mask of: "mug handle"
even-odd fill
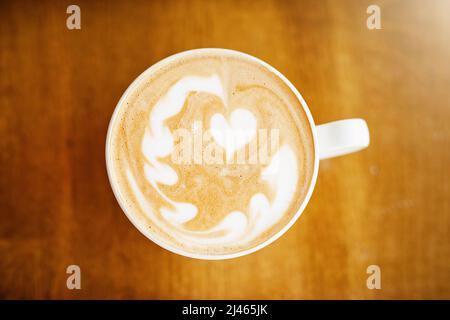
[[[319,159],[325,159],[339,156],[355,152],[368,147],[370,143],[370,137],[368,127],[366,121],[362,119],[345,119],[316,126],[319,151]]]

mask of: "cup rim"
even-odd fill
[[[316,126],[309,108],[306,102],[300,93],[296,88],[282,73],[266,62],[252,55],[235,50],[220,48],[198,48],[180,52],[169,56],[160,60],[143,71],[127,88],[119,100],[113,112],[109,123],[106,137],[105,152],[105,156],[108,179],[115,197],[123,212],[135,227],[147,238],[166,250],[176,254],[191,258],[203,260],[223,260],[241,257],[256,252],[269,245],[286,233],[298,219],[301,215],[306,207],[312,195],[317,179],[319,164],[319,154],[317,144],[317,137]],[[282,80],[296,96],[300,103],[307,117],[310,126],[313,139],[314,157],[314,165],[313,174],[305,197],[296,213],[279,231],[263,242],[251,248],[244,250],[228,254],[216,255],[212,255],[188,252],[164,242],[153,235],[141,224],[137,220],[128,210],[119,190],[111,168],[110,153],[110,148],[112,136],[112,130],[120,109],[124,101],[137,85],[150,74],[163,66],[183,57],[195,54],[208,53],[219,53],[223,55],[242,56],[261,65],[272,72]]]

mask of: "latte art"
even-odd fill
[[[112,176],[117,182],[119,194],[131,213],[131,219],[144,228],[149,235],[168,246],[190,252],[222,255],[241,251],[255,246],[274,235],[294,216],[305,197],[313,172],[314,157],[311,129],[299,101],[285,83],[269,70],[241,56],[211,54],[194,55],[159,68],[147,76],[143,76],[126,97],[112,127],[111,150]]]

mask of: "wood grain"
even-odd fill
[[[65,26],[67,2],[0,1],[0,211],[0,298],[138,298],[331,299],[450,298],[450,89],[450,1],[357,1],[226,1],[76,1],[81,8],[82,30],[68,30]],[[108,121],[120,96],[133,79],[150,65],[173,53],[197,47],[225,47],[253,54],[275,66],[296,85],[307,101],[317,123],[352,117],[364,117],[370,126],[372,143],[369,149],[359,153],[322,162],[315,192],[306,210],[294,227],[275,243],[255,254],[229,261],[197,261],[172,254],[151,243],[131,225],[116,203],[107,179],[104,160],[104,144]],[[366,267],[372,264],[380,265],[382,272],[382,290],[368,290],[366,286]],[[366,7],[375,2],[381,7],[382,30],[366,29]],[[66,266],[78,264],[82,271],[82,290],[66,289]]]

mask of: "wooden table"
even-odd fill
[[[67,30],[66,2],[2,1],[0,5],[0,211],[0,298],[169,298],[333,299],[450,298],[450,1],[228,1],[142,1],[136,2],[76,1],[81,9],[81,30]],[[308,102],[317,124],[353,116],[367,119],[371,132],[371,147],[363,152],[322,162],[315,192],[305,212],[293,228],[273,244],[259,252],[239,259],[212,262],[188,259],[163,250],[138,232],[121,211],[111,191],[105,171],[104,142],[110,116],[120,96],[133,79],[150,65],[173,53],[197,47],[226,47],[253,54],[275,66],[295,84]],[[68,290],[66,268],[72,264],[80,265],[82,276],[82,290]],[[381,8],[382,30],[368,30],[366,8],[373,2]],[[368,265],[379,265],[382,273],[382,290],[369,290],[366,285]]]

